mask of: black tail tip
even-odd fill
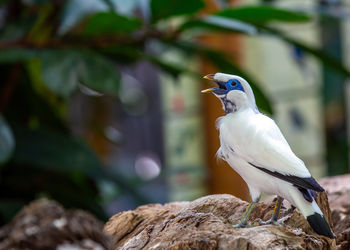
[[[315,213],[307,217],[307,220],[310,225],[312,228],[317,234],[325,236],[329,238],[334,239],[335,237],[330,228],[330,227],[327,222],[322,215],[318,214],[319,213]]]

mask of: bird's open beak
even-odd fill
[[[209,80],[214,81],[214,78],[215,74],[209,74],[205,76],[202,78]],[[201,93],[210,93],[216,89],[217,88],[211,88],[203,90],[202,89]]]

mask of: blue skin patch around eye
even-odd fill
[[[240,80],[235,79],[231,79],[225,83],[226,88],[228,91],[233,90],[239,90],[244,92],[244,88],[243,87],[239,81]]]
[[[234,90],[239,90],[243,92],[245,92],[243,87],[239,80],[235,79],[231,79],[226,82],[219,82],[221,81],[215,82],[218,84],[219,88],[214,88],[213,92],[218,95],[226,95],[229,91]]]

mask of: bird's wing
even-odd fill
[[[298,187],[319,191],[323,191],[323,190],[312,177],[302,160],[299,159],[293,152],[278,127],[273,120],[268,117],[261,114],[256,114],[253,120],[250,120],[242,130],[242,133],[235,133],[235,137],[244,136],[238,140],[240,141],[239,146],[232,145],[236,153],[246,160],[252,167],[255,167],[274,177],[287,181]],[[236,141],[232,137],[232,141]]]

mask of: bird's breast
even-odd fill
[[[238,154],[243,153],[247,146],[248,148],[253,144],[258,132],[258,130],[254,120],[254,115],[249,112],[238,112],[231,114],[227,115],[221,118],[219,122],[219,127],[221,147],[222,147],[224,151],[233,151]]]

